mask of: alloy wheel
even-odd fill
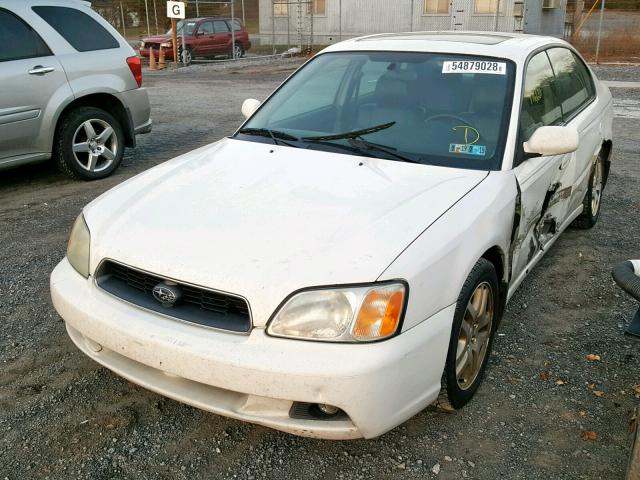
[[[242,48],[240,45],[236,44],[234,48],[234,58],[239,59],[237,58],[241,58],[242,54]]]
[[[461,390],[466,390],[473,385],[482,367],[488,348],[491,336],[494,313],[494,305],[492,288],[488,282],[482,282],[475,289],[469,301],[462,321],[457,344],[456,359],[456,376],[458,385]]]
[[[117,157],[119,150],[118,139],[112,126],[103,120],[99,119],[90,119],[82,123],[76,130],[73,137],[73,144],[72,148],[74,157],[78,164],[84,169],[90,172],[100,172],[110,167]]]
[[[603,166],[602,161],[598,158],[595,165],[594,170],[591,187],[591,213],[594,217],[597,215],[601,202],[602,193],[603,189]]]

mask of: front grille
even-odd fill
[[[184,283],[171,280],[111,261],[104,261],[99,268],[95,278],[99,287],[115,296],[135,305],[178,319],[215,328],[237,332],[249,332],[251,325],[249,306],[244,299],[230,294],[218,292]],[[171,307],[163,306],[153,295],[153,288],[166,282],[174,285],[182,295],[178,301]]]

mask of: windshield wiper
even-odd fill
[[[287,142],[287,140],[292,141],[300,141],[299,138],[289,134],[285,132],[263,128],[251,128],[250,127],[239,129],[238,133],[249,135],[262,136],[266,137],[271,138],[276,145],[283,144],[291,147],[298,148],[298,146],[291,143]]]
[[[338,147],[357,153],[376,151],[383,153],[405,162],[414,163],[421,163],[418,161],[397,153],[395,148],[367,141],[361,136],[364,135],[374,133],[391,127],[396,124],[396,121],[391,122],[364,129],[337,134],[312,137],[302,137],[301,140],[306,142]],[[334,140],[339,140],[347,138],[349,145],[345,145],[331,142]]]
[[[349,138],[349,144],[356,148],[360,150],[365,150],[376,151],[384,153],[393,157],[399,160],[410,163],[422,163],[416,160],[402,155],[396,152],[394,148],[367,141],[367,140],[358,137],[358,138]]]
[[[394,121],[391,122],[363,129],[342,133],[329,135],[317,136],[306,137],[302,137],[301,140],[309,142],[320,141],[327,141],[343,139],[354,139],[362,136],[363,135],[374,133],[387,129],[395,125],[397,123]]]

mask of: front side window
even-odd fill
[[[36,32],[28,25],[15,15],[5,10],[0,9],[0,62],[41,57],[51,55],[51,52]]]
[[[217,33],[225,33],[230,32],[229,26],[228,25],[225,21],[221,20],[218,20],[213,22],[214,32]]]
[[[311,61],[282,86],[241,129],[236,137],[244,140],[267,142],[272,133],[287,141],[290,146],[418,163],[485,170],[500,169],[512,97],[514,65],[508,60],[463,55],[402,52],[341,52],[320,55]]]
[[[280,0],[273,0],[273,15],[276,16],[288,16],[289,12],[288,11],[288,3],[284,2]]]
[[[557,125],[562,122],[562,112],[554,90],[555,77],[547,56],[545,52],[540,52],[530,59],[525,74],[525,82],[520,121],[521,141],[524,142],[528,140],[539,126]]]
[[[443,14],[449,14],[449,0],[424,0],[424,14],[428,15]]]
[[[178,20],[176,28],[177,35],[182,35],[184,28],[184,35],[192,35],[196,29],[197,23],[193,21]],[[173,31],[172,29],[169,29],[166,34],[168,35],[172,35]]]
[[[103,26],[90,16],[75,8],[54,6],[35,6],[31,9],[37,14],[62,36],[76,51],[83,52],[119,48],[119,43]]]
[[[499,14],[503,14],[504,6],[504,0],[474,0],[474,13],[479,15],[488,14],[495,14],[498,7],[499,9]]]
[[[572,52],[565,48],[558,47],[547,50],[555,75],[555,92],[561,106],[564,120],[567,121],[575,115],[585,105],[591,101],[595,94],[593,83],[590,73],[580,59]]]

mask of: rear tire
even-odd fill
[[[591,229],[598,221],[601,209],[603,189],[604,191],[605,166],[602,158],[599,154],[591,170],[589,181],[589,185],[583,201],[583,212],[574,221],[571,226],[578,229]]]
[[[482,381],[491,350],[496,328],[499,323],[500,307],[498,278],[493,264],[482,257],[475,265],[466,280],[457,301],[450,341],[442,383],[448,402],[454,409],[459,409],[469,402],[476,392]]]
[[[112,115],[105,111],[94,107],[80,107],[73,110],[64,117],[58,126],[54,146],[54,159],[59,170],[72,178],[90,181],[107,177],[115,171],[121,162],[123,156],[125,143],[124,133],[120,124]]]

